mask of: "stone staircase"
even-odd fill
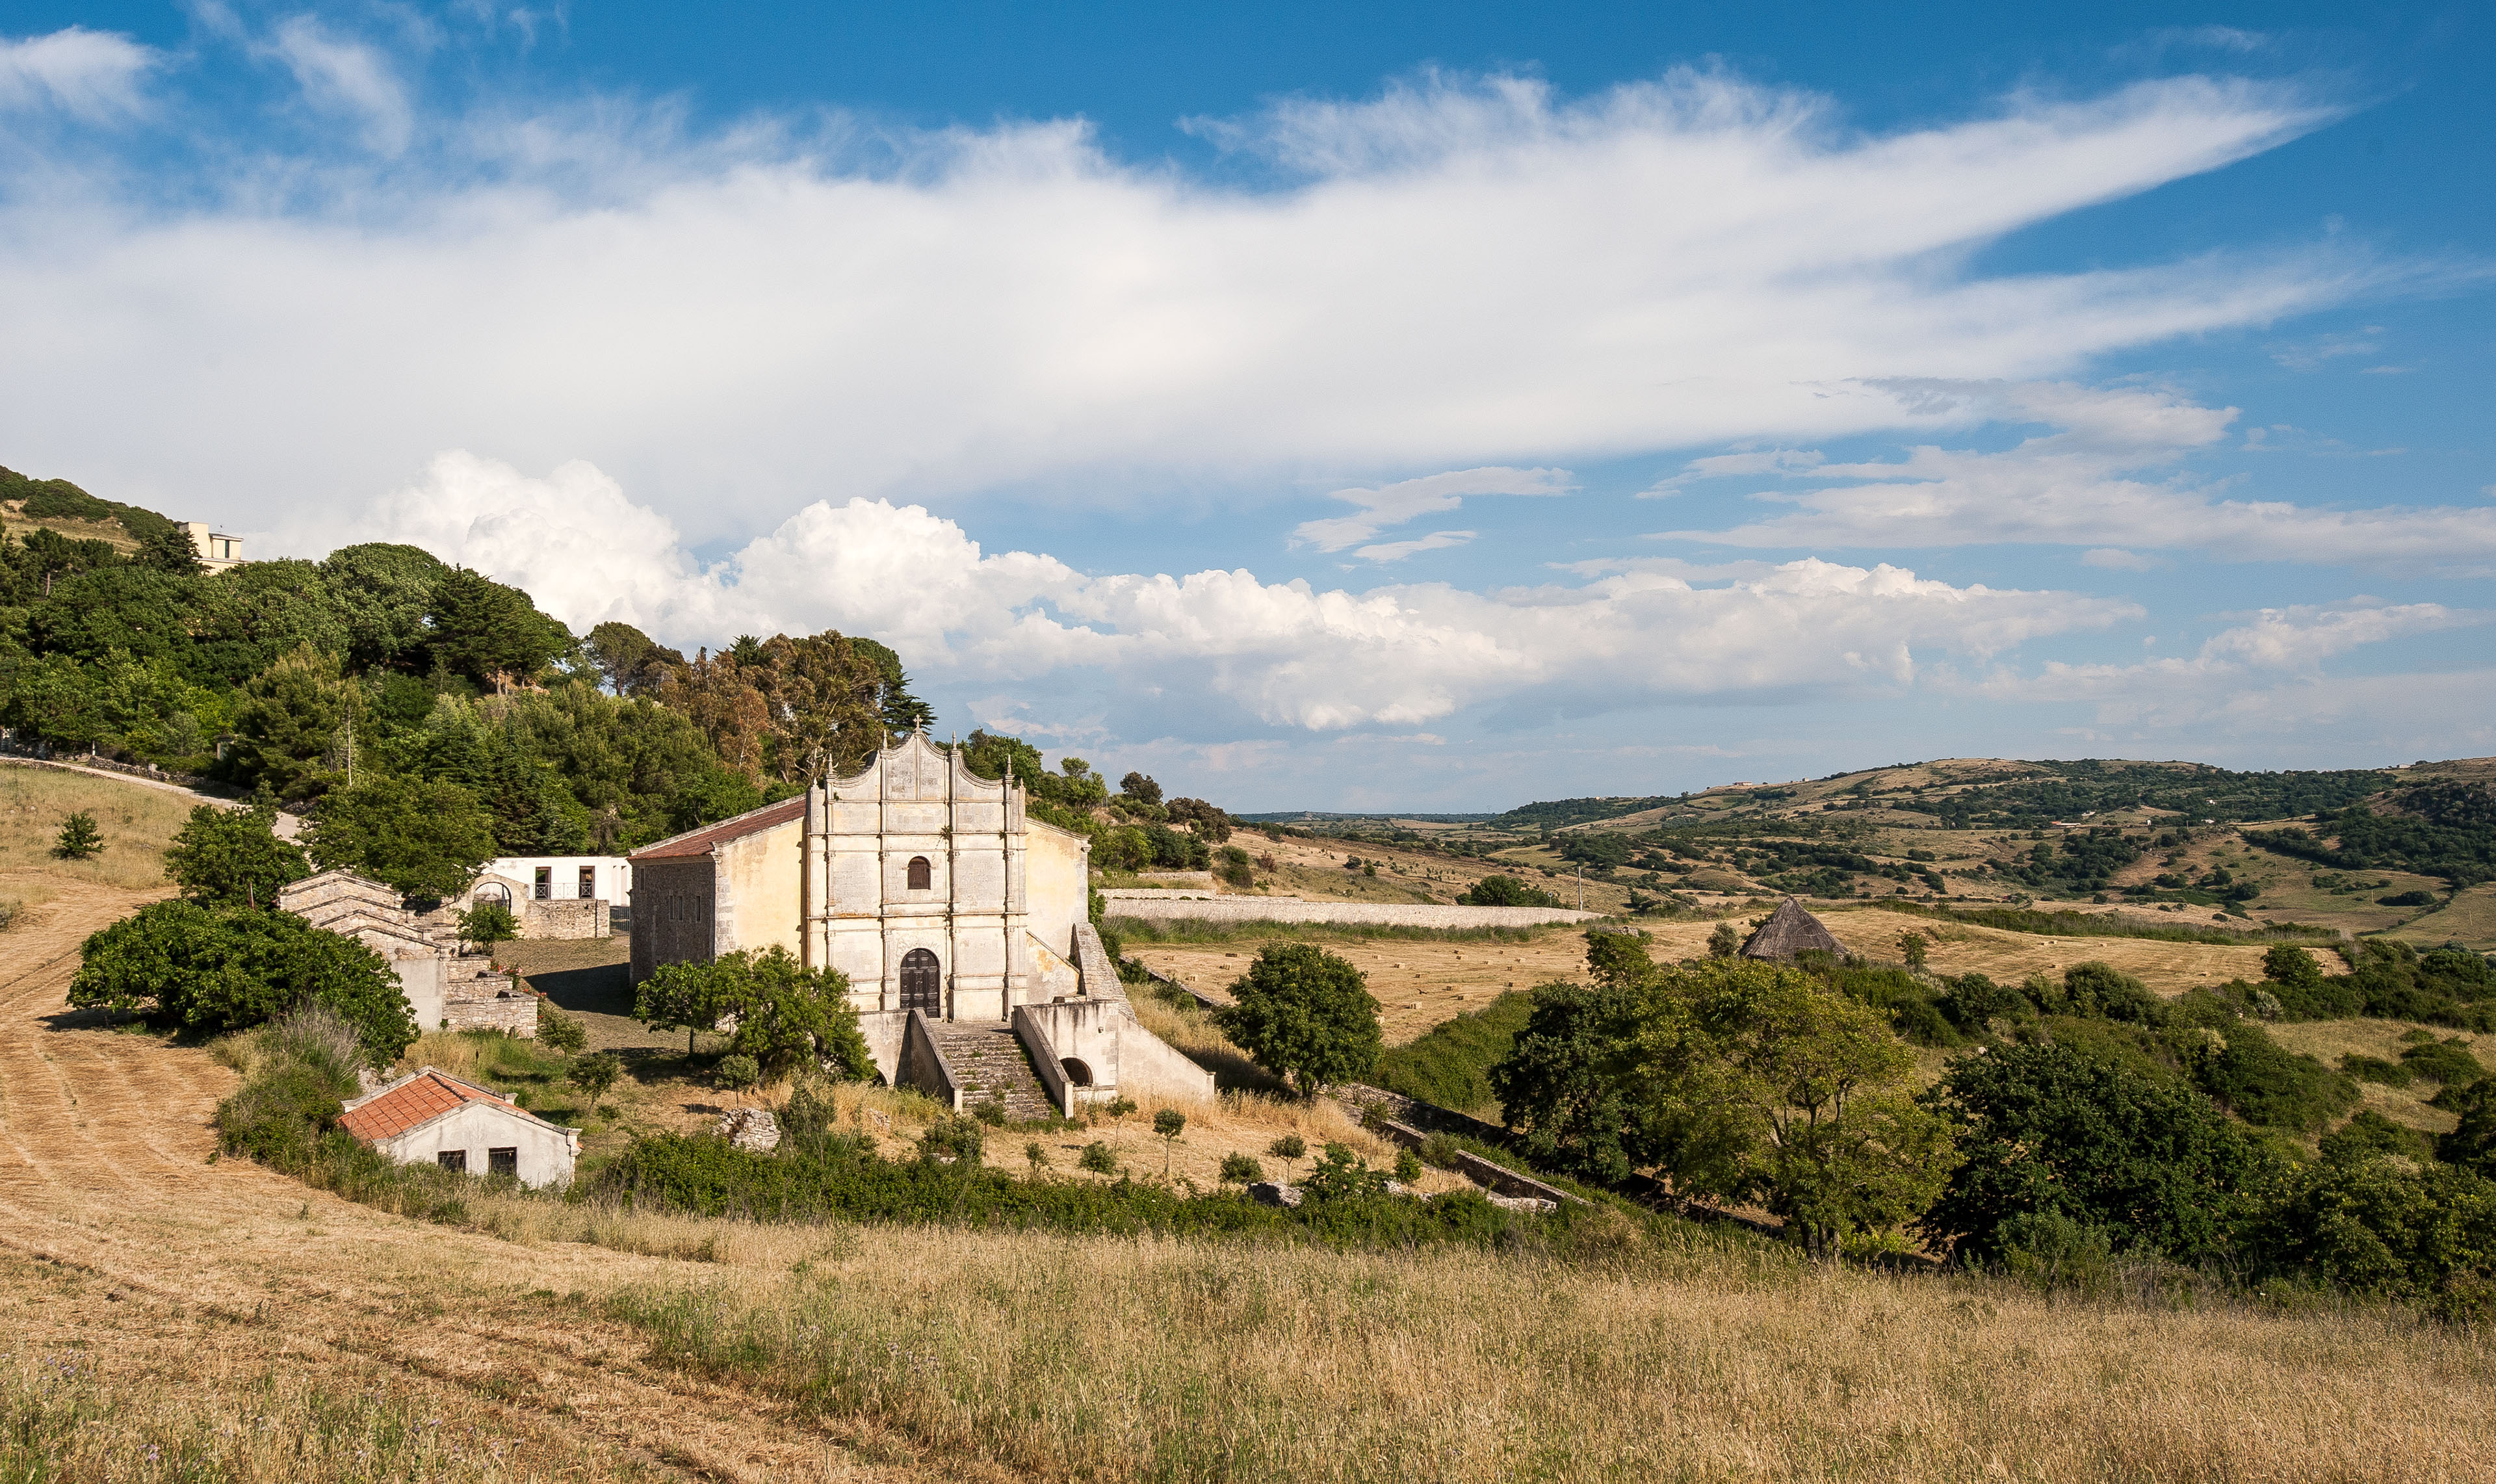
[[[1045,1119],[1057,1113],[1035,1074],[1023,1046],[1007,1025],[955,1022],[930,1022],[933,1038],[963,1094],[963,1109],[967,1113],[1000,1098],[1010,1120]]]

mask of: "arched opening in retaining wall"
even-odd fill
[[[1094,1085],[1092,1072],[1087,1064],[1080,1059],[1065,1058],[1060,1064],[1068,1081],[1075,1087],[1089,1087]]]

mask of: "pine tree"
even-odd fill
[[[56,837],[54,852],[59,858],[71,860],[84,859],[100,853],[103,849],[103,839],[92,816],[82,811],[70,815]]]

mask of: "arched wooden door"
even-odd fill
[[[905,1011],[915,1008],[941,1018],[943,1005],[941,966],[938,957],[930,950],[922,947],[911,950],[902,960],[899,973],[901,1007]]]

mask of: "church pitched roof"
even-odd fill
[[[1738,950],[1743,957],[1791,963],[1803,951],[1818,950],[1842,955],[1848,950],[1799,901],[1790,895]]]
[[[627,857],[632,862],[702,855],[718,845],[800,819],[807,804],[803,794],[652,844]]]

